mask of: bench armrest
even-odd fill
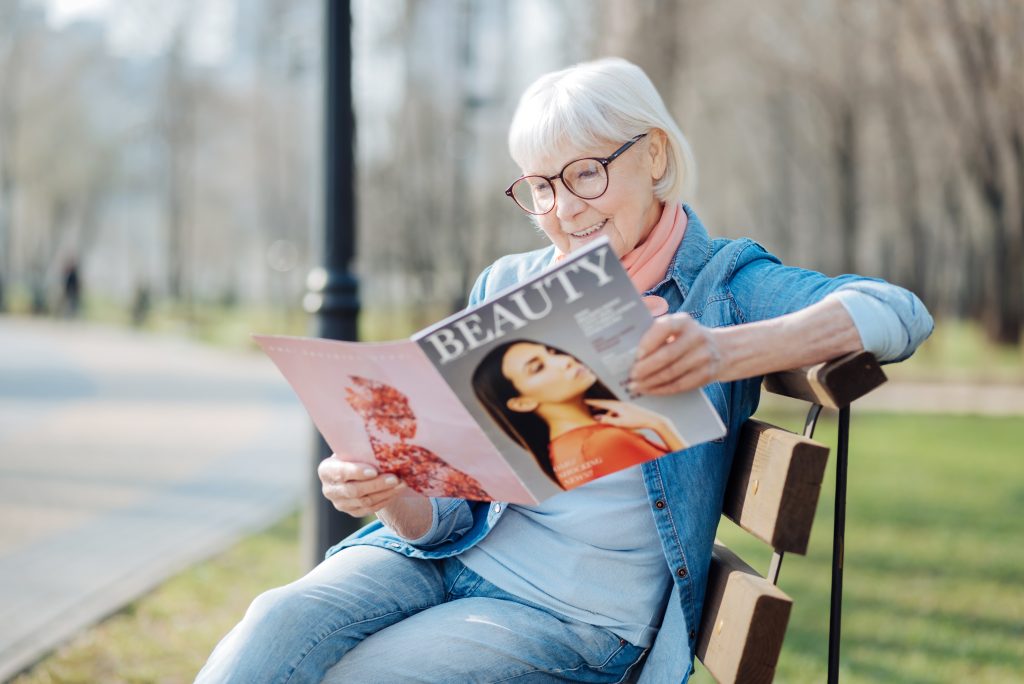
[[[764,377],[764,389],[773,393],[810,402],[834,409],[844,408],[888,380],[874,355],[870,352],[862,351],[849,354],[830,361],[803,368],[774,373]]]

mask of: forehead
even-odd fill
[[[611,154],[618,147],[613,143],[599,143],[585,148],[567,145],[552,151],[538,152],[525,159],[521,169],[524,175],[538,174],[548,176],[558,174],[568,163],[582,158],[595,157],[602,158]]]

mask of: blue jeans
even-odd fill
[[[456,557],[436,560],[415,559],[375,546],[356,546],[333,555],[299,581],[264,593],[253,602],[242,621],[221,641],[198,676],[197,683],[319,682],[388,683],[415,681],[428,682],[621,682],[645,651],[608,631],[552,612],[505,592],[465,567]]]

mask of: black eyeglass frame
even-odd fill
[[[590,200],[599,198],[607,191],[610,180],[607,168],[611,163],[636,143],[647,135],[647,133],[641,133],[632,138],[607,157],[602,158],[596,157],[586,157],[573,160],[564,165],[559,173],[549,177],[538,174],[531,174],[522,176],[513,181],[505,191],[505,195],[509,197],[518,207],[529,214],[537,216],[549,213],[554,209],[556,204],[555,197],[556,192],[553,180],[560,179],[564,188],[574,195],[585,200]],[[589,197],[581,195],[572,189],[570,185],[566,183],[563,175],[565,170],[577,162],[591,160],[600,163],[604,169],[605,175],[605,185],[601,192]],[[513,188],[522,180],[533,177],[542,178],[552,186],[552,207],[543,212],[535,212],[528,209],[515,198]]]

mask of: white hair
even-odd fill
[[[608,144],[620,144],[639,134],[658,128],[666,134],[668,158],[665,174],[655,183],[654,194],[663,202],[680,202],[693,187],[696,175],[696,165],[688,142],[669,112],[652,82],[641,68],[621,58],[604,58],[543,75],[526,90],[520,99],[509,131],[509,150],[514,161],[522,168],[527,168],[531,161],[563,151],[585,150]]]

